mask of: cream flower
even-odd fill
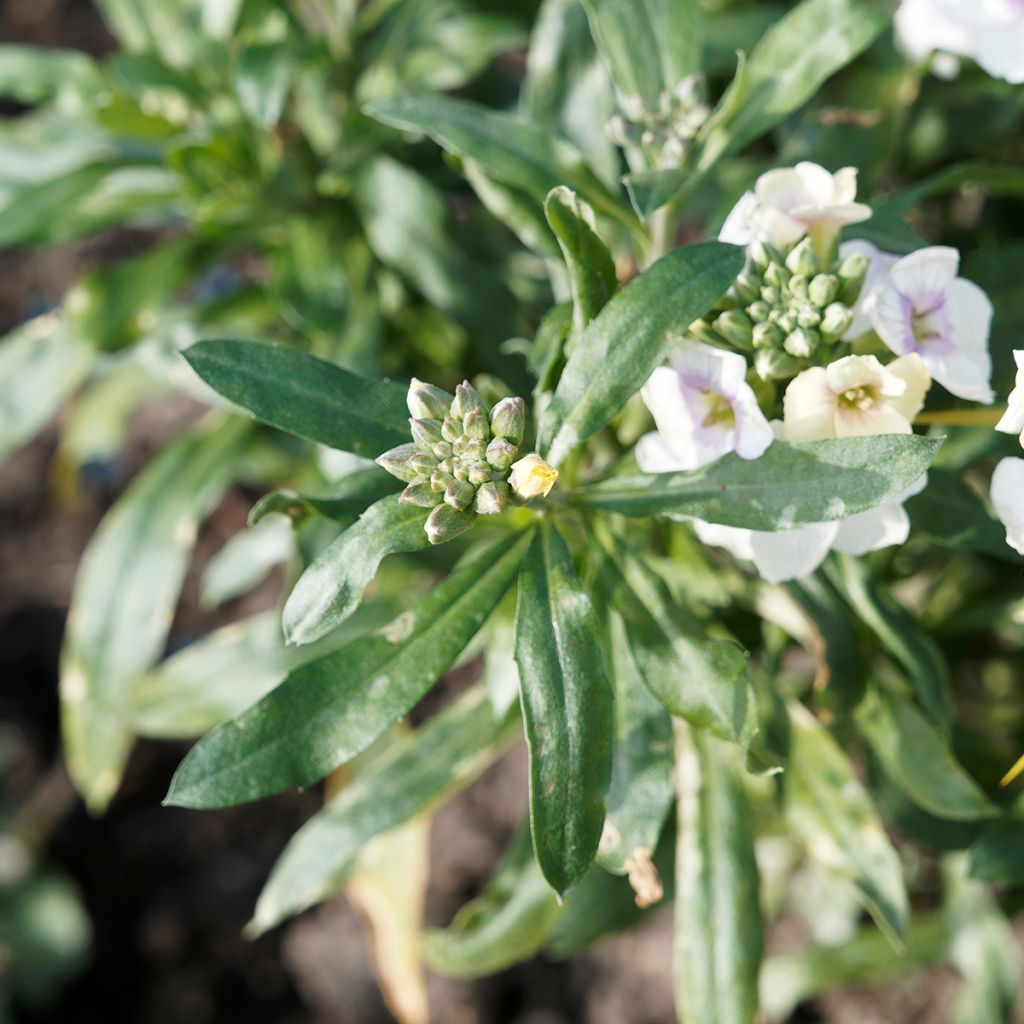
[[[930,383],[929,374],[922,361],[915,353],[883,366],[875,356],[847,356],[824,367],[812,367],[802,372],[788,384],[784,399],[784,436],[787,441],[803,441],[827,438],[911,432],[911,422],[920,410]]]
[[[808,234],[820,255],[825,253],[843,226],[870,219],[872,211],[867,205],[855,202],[857,174],[856,168],[846,167],[833,174],[817,164],[802,161],[794,167],[773,170],[759,176],[753,192],[743,196],[728,217],[719,235],[720,240],[741,245],[758,240],[780,247],[789,246]]]
[[[1013,354],[1017,369],[1014,388],[1008,397],[1008,408],[994,428],[998,431],[1011,434],[1019,434],[1021,445],[1024,446],[1024,350],[1015,350]]]
[[[997,465],[992,477],[990,488],[990,497],[994,508],[998,517],[1005,527],[1007,544],[1024,556],[1024,458],[1004,458]]]
[[[869,322],[886,346],[898,355],[919,353],[933,379],[955,396],[988,404],[994,397],[990,386],[991,362],[988,346],[993,306],[979,286],[958,276],[959,252],[954,248],[938,246],[925,248],[901,258],[880,252],[869,243],[859,242],[842,251],[858,251],[869,257],[871,271],[864,287],[855,320],[847,336],[852,337]]]
[[[517,494],[528,499],[547,496],[557,481],[559,474],[558,470],[536,453],[530,453],[512,465],[508,483]]]
[[[638,464],[646,472],[665,472],[697,469],[734,450],[742,459],[759,458],[773,440],[772,430],[757,403],[756,397],[746,381],[747,364],[743,356],[687,339],[670,354],[670,367],[657,368],[642,389],[642,398],[654,417],[658,430],[639,439],[636,451]]]

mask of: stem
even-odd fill
[[[979,409],[953,409],[922,413],[917,416],[914,421],[915,425],[995,426],[1006,410],[1005,407]]]

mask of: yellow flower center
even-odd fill
[[[858,387],[851,388],[840,394],[838,399],[839,404],[849,409],[855,409],[865,412],[873,408],[878,402],[878,396],[877,389],[870,385],[863,385]]]
[[[706,389],[701,389],[702,394],[708,399],[708,410],[702,422],[702,426],[707,427],[722,424],[731,426],[735,424],[735,413],[729,400],[724,396]]]

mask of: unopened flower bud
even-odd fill
[[[481,397],[468,381],[464,382],[456,387],[456,394],[450,410],[451,415],[459,419],[464,419],[467,415],[475,410],[480,410],[486,417],[487,409],[486,405]]]
[[[753,266],[758,272],[763,273],[768,264],[774,261],[781,259],[781,254],[772,246],[762,241],[758,240],[751,243],[748,248],[748,254]]]
[[[461,421],[451,416],[445,416],[442,423],[442,436],[444,440],[450,443],[454,443],[462,434],[462,425]]]
[[[781,290],[773,286],[765,285],[761,290],[761,297],[763,301],[773,306],[777,305],[781,301],[782,297]]]
[[[467,464],[460,461],[455,462],[453,466],[453,474],[455,479],[461,481],[468,481],[469,472]]]
[[[790,294],[797,298],[805,300],[808,298],[809,284],[809,279],[806,275],[800,274],[796,274],[790,279],[789,286]]]
[[[413,378],[410,383],[409,389],[407,393],[407,404],[411,417],[425,419],[443,419],[447,413],[453,398],[450,394],[435,386]]]
[[[447,485],[444,495],[444,501],[453,508],[461,510],[467,509],[473,501],[476,493],[476,488],[467,481],[456,479]]]
[[[452,444],[446,441],[441,441],[431,446],[431,451],[439,460],[450,459],[453,453]]]
[[[426,449],[430,449],[434,444],[442,441],[441,428],[442,424],[440,419],[414,418],[409,420],[412,437],[417,444]]]
[[[695,339],[711,345],[716,346],[720,344],[720,339],[717,334],[706,320],[701,319],[692,322],[687,329],[687,334]]]
[[[759,284],[744,273],[741,273],[739,277],[733,283],[732,289],[740,302],[745,305],[755,301],[759,295]]]
[[[518,453],[519,448],[504,438],[496,437],[488,445],[486,451],[486,460],[496,471],[503,472],[509,469],[515,460]]]
[[[746,307],[746,311],[751,320],[755,325],[766,320],[771,312],[771,306],[763,301],[759,299]]]
[[[484,440],[476,439],[469,439],[464,447],[462,458],[467,463],[484,461],[486,458],[486,453],[487,445]]]
[[[431,453],[425,452],[421,450],[417,450],[409,460],[409,464],[414,470],[417,476],[421,476],[425,477],[429,476],[438,465],[438,459]]]
[[[761,322],[754,326],[752,334],[752,343],[756,349],[771,349],[780,346],[784,337],[781,330],[773,324],[768,322]]]
[[[420,481],[408,484],[399,497],[400,503],[424,507],[433,507],[439,504],[443,499],[443,494],[439,491],[434,490],[428,481]]]
[[[747,315],[739,310],[730,310],[718,316],[713,325],[721,336],[734,345],[743,349],[749,349],[752,345],[752,334],[753,326]]]
[[[422,475],[412,464],[413,457],[419,454],[416,445],[411,443],[398,446],[382,454],[375,460],[378,465],[393,476],[407,483]]]
[[[454,478],[453,474],[449,470],[443,469],[439,466],[431,475],[430,480],[430,485],[433,490],[443,492]]]
[[[484,441],[490,436],[490,430],[486,413],[482,408],[475,408],[465,415],[463,422],[464,435],[471,439]]]
[[[822,334],[826,341],[832,341],[844,336],[852,323],[853,315],[851,309],[839,302],[834,302],[825,309],[820,328]]]
[[[803,359],[809,358],[815,351],[820,340],[818,332],[812,329],[797,328],[788,335],[783,344],[785,351],[792,356]]]
[[[469,483],[475,486],[481,485],[491,480],[492,474],[491,467],[484,461],[477,461],[469,464],[468,471],[468,479]]]
[[[556,483],[559,474],[557,470],[536,453],[531,453],[514,463],[509,478],[509,484],[516,493],[527,499],[547,495]]]
[[[487,515],[500,513],[504,511],[508,503],[510,492],[509,485],[504,482],[488,482],[481,485],[477,492],[474,506],[477,513]]]
[[[812,279],[809,285],[808,296],[812,303],[822,309],[829,305],[836,298],[839,288],[839,282],[836,276],[829,274],[819,274]]]
[[[797,311],[790,309],[786,309],[783,313],[775,318],[775,322],[784,337],[798,327],[798,320]]]
[[[839,300],[849,307],[854,306],[858,298],[867,275],[869,263],[866,257],[860,253],[851,253],[843,261],[838,270],[839,284]]]
[[[443,503],[433,509],[427,519],[424,527],[430,544],[440,544],[453,539],[470,529],[475,522],[476,514],[471,510],[458,510],[447,504]]]
[[[522,441],[525,425],[525,403],[521,397],[509,397],[501,400],[493,409],[490,423],[492,435],[496,438],[502,438],[507,440],[513,445],[518,446]]]
[[[780,379],[794,376],[800,367],[799,361],[779,349],[762,349],[756,353],[754,363],[757,374],[764,380]]]
[[[773,261],[766,268],[764,274],[764,279],[767,284],[782,291],[787,287],[791,275],[784,265]]]
[[[786,265],[793,274],[799,274],[811,277],[819,271],[819,262],[815,252],[813,244],[810,239],[805,237],[790,252],[786,258]]]
[[[822,315],[818,308],[809,304],[799,308],[797,315],[797,325],[802,328],[817,328],[821,321]]]

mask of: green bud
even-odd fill
[[[454,443],[462,434],[462,426],[461,421],[450,416],[445,416],[442,423],[442,435],[444,440],[450,443]]]
[[[711,345],[719,345],[721,340],[717,334],[711,327],[706,320],[700,319],[691,323],[687,329],[687,334],[698,340]]]
[[[513,445],[518,446],[522,441],[525,428],[525,403],[521,397],[504,398],[493,409],[490,422],[491,432],[494,437],[506,439]]]
[[[486,457],[487,446],[484,440],[474,439],[469,439],[466,444],[461,457],[463,461],[468,463],[484,461]]]
[[[764,380],[780,379],[794,376],[801,366],[798,360],[778,349],[762,349],[756,353],[754,363],[757,374]]]
[[[782,299],[782,295],[781,290],[773,286],[766,286],[761,289],[761,299],[770,305],[774,306],[780,303]]]
[[[773,261],[767,267],[764,273],[764,279],[767,284],[782,291],[786,289],[791,275],[784,265]]]
[[[781,261],[782,256],[774,247],[761,241],[755,241],[748,246],[748,254],[753,266],[759,273],[763,273],[769,263]]]
[[[430,480],[430,485],[433,490],[443,492],[452,481],[454,477],[450,469],[442,468],[446,463],[442,463],[431,475]]]
[[[486,515],[493,514],[498,514],[504,511],[508,504],[510,493],[509,485],[504,482],[490,482],[482,484],[477,492],[474,506],[477,513]]]
[[[826,341],[832,341],[840,338],[845,335],[852,322],[853,316],[852,311],[842,303],[834,302],[825,309],[820,328],[822,334]]]
[[[466,414],[463,421],[464,434],[471,439],[486,441],[490,435],[490,430],[486,413],[482,408],[476,408]]]
[[[425,481],[409,483],[399,497],[400,503],[424,507],[434,507],[443,501],[443,494],[439,491],[435,491],[429,482]]]
[[[797,298],[805,300],[808,299],[809,279],[806,275],[800,274],[796,274],[790,279],[789,288],[791,295]]]
[[[442,423],[441,419],[413,418],[409,421],[412,435],[415,442],[423,448],[432,449],[433,445],[443,441],[442,432]]]
[[[814,306],[808,304],[800,307],[797,314],[797,325],[802,328],[817,328],[822,320],[821,312]]]
[[[518,453],[518,447],[502,437],[496,437],[487,445],[486,454],[486,460],[496,471],[503,472],[509,469],[515,460]]]
[[[772,349],[781,345],[784,335],[776,325],[766,322],[760,322],[753,328],[752,337],[752,343],[756,349]]]
[[[431,453],[418,450],[412,456],[409,461],[410,465],[418,476],[426,477],[431,474],[438,464],[438,459]]]
[[[813,278],[809,284],[808,295],[812,303],[822,309],[829,305],[836,298],[839,288],[839,280],[832,274],[819,274]]]
[[[439,460],[450,459],[453,453],[452,444],[446,441],[441,441],[431,446],[431,451]]]
[[[797,312],[787,308],[775,321],[778,328],[784,336],[788,334],[797,328],[798,324]]]
[[[746,311],[752,322],[756,324],[767,320],[772,310],[772,306],[759,299],[746,307]]]
[[[469,483],[475,486],[479,486],[490,481],[492,477],[491,467],[484,461],[477,461],[469,464],[468,471],[468,479]]]
[[[455,398],[451,405],[450,413],[454,418],[463,419],[474,410],[478,410],[486,417],[487,407],[482,398],[468,382],[468,380],[457,386]]]
[[[454,464],[453,470],[453,474],[456,480],[463,481],[468,481],[469,470],[467,464],[459,461]]]
[[[810,329],[797,328],[786,337],[783,346],[785,350],[789,355],[802,359],[809,358],[815,351],[820,341],[820,336],[817,331]]]
[[[409,389],[407,393],[407,405],[411,416],[415,418],[428,419],[443,419],[446,414],[453,399],[450,394],[432,385],[413,378],[410,383]]]
[[[741,273],[734,283],[732,289],[741,303],[745,305],[755,301],[759,295],[759,283],[744,273]]]
[[[378,456],[375,461],[383,469],[400,480],[408,483],[423,475],[412,464],[412,458],[420,453],[415,444],[408,443],[398,446]]]
[[[453,539],[470,529],[475,522],[476,514],[470,510],[461,511],[443,503],[434,508],[428,517],[424,526],[430,544],[440,544]]]
[[[851,253],[843,261],[838,270],[839,284],[838,299],[849,307],[854,306],[859,296],[867,275],[869,264],[867,258],[859,253]]]
[[[450,506],[461,511],[469,507],[476,495],[476,487],[467,481],[456,479],[447,485],[444,495],[444,501]]]
[[[786,258],[786,265],[793,274],[799,274],[811,277],[819,271],[819,262],[810,238],[804,237],[790,252]]]
[[[714,323],[714,327],[723,338],[740,348],[747,349],[752,346],[752,333],[753,325],[745,313],[739,310],[729,310],[718,317]]]

